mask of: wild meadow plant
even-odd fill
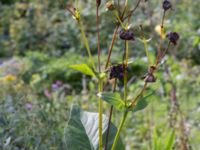
[[[92,55],[88,40],[85,32],[83,22],[82,24],[81,12],[78,7],[78,0],[75,4],[69,3],[67,4],[66,8],[71,14],[76,21],[81,33],[81,39],[84,43],[88,54],[89,64],[84,63],[71,65],[69,67],[79,71],[88,76],[95,78],[98,84],[98,113],[93,113],[84,111],[76,105],[72,106],[71,114],[68,125],[65,129],[65,140],[68,150],[91,150],[96,149],[103,150],[121,150],[125,149],[120,138],[120,134],[123,128],[129,114],[143,109],[147,106],[149,101],[147,100],[150,95],[144,96],[145,91],[147,87],[156,82],[155,72],[157,71],[162,60],[165,56],[168,50],[172,47],[176,45],[179,39],[179,34],[175,31],[165,31],[165,27],[164,25],[166,17],[166,13],[170,13],[170,9],[172,9],[172,3],[168,0],[164,0],[161,5],[163,10],[159,28],[160,38],[155,45],[157,45],[156,55],[154,61],[150,56],[148,47],[148,43],[152,40],[148,40],[145,34],[142,23],[137,27],[140,31],[140,36],[136,36],[134,30],[131,26],[131,18],[143,0],[138,0],[133,9],[128,6],[128,0],[121,1],[108,1],[106,4],[107,11],[110,11],[116,19],[114,30],[108,51],[107,58],[104,66],[102,66],[104,62],[101,61],[101,42],[100,37],[101,31],[99,27],[100,21],[99,9],[102,5],[101,0],[96,0],[96,24],[98,57],[97,66]],[[147,70],[145,75],[141,77],[144,82],[143,86],[135,97],[128,97],[128,67],[130,63],[129,48],[129,44],[137,44],[136,39],[138,39],[143,43],[147,59]],[[112,52],[117,36],[124,44],[123,61],[115,65],[112,65],[111,58]],[[116,129],[115,125],[111,122],[114,109],[122,112],[121,121]],[[103,113],[103,101],[107,102],[110,106],[108,118]],[[116,88],[119,80],[123,82],[123,93],[120,93]],[[112,83],[113,91],[106,91],[104,87],[111,83]],[[173,144],[170,140],[165,149],[170,150]],[[109,82],[111,80],[114,82]]]

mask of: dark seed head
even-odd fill
[[[166,35],[166,36],[170,41],[172,43],[175,45],[176,45],[179,38],[179,34],[175,32],[171,32]]]
[[[120,38],[123,40],[134,40],[134,35],[132,31],[130,30],[124,30],[122,29],[119,33]]]
[[[164,0],[163,3],[163,9],[166,11],[172,7],[172,5],[170,1],[168,0]]]
[[[122,64],[118,64],[120,65],[112,66],[110,69],[110,77],[109,78],[111,79],[116,78],[120,80],[122,80],[124,75],[124,67],[126,67]]]
[[[96,0],[96,3],[98,7],[101,5],[101,0]]]

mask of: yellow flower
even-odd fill
[[[14,75],[10,74],[6,75],[3,79],[3,80],[8,81],[12,81],[16,79],[16,77]]]
[[[165,38],[164,30],[163,27],[162,29],[160,25],[156,25],[155,30],[159,36],[163,39]]]

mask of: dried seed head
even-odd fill
[[[150,73],[147,73],[143,78],[145,82],[156,82],[156,79],[154,75]]]
[[[99,7],[101,4],[101,0],[96,0],[97,7]]]
[[[168,0],[164,0],[163,3],[163,9],[166,11],[171,8],[172,8],[172,5],[170,1]]]
[[[156,69],[156,66],[153,66],[153,65],[149,67],[148,72],[148,73],[153,74],[153,73]]]
[[[172,43],[175,45],[176,45],[179,38],[179,34],[176,32],[171,32],[166,35],[166,36],[170,41]]]
[[[108,1],[106,4],[106,8],[109,10],[111,10],[111,11],[115,9],[115,5],[114,4],[112,1]]]
[[[122,29],[119,33],[119,37],[123,40],[134,40],[134,35],[132,31],[130,30],[126,30]]]
[[[126,66],[122,64],[118,64],[120,65],[112,66],[110,69],[110,77],[109,78],[111,79],[116,78],[120,80],[122,80],[124,76],[124,69],[128,69],[124,67]]]

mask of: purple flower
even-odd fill
[[[62,81],[58,80],[56,80],[55,85],[56,83],[59,87],[62,86],[63,82],[62,84]]]
[[[29,103],[26,103],[25,106],[25,108],[31,110],[33,108],[33,104]]]
[[[44,91],[44,95],[49,98],[51,97],[51,94],[48,89],[45,89]]]
[[[57,80],[51,85],[52,89],[52,90],[56,90],[62,86],[62,82],[58,80]]]
[[[57,84],[56,85],[55,83],[51,85],[53,91],[54,90],[55,90],[59,88]]]

